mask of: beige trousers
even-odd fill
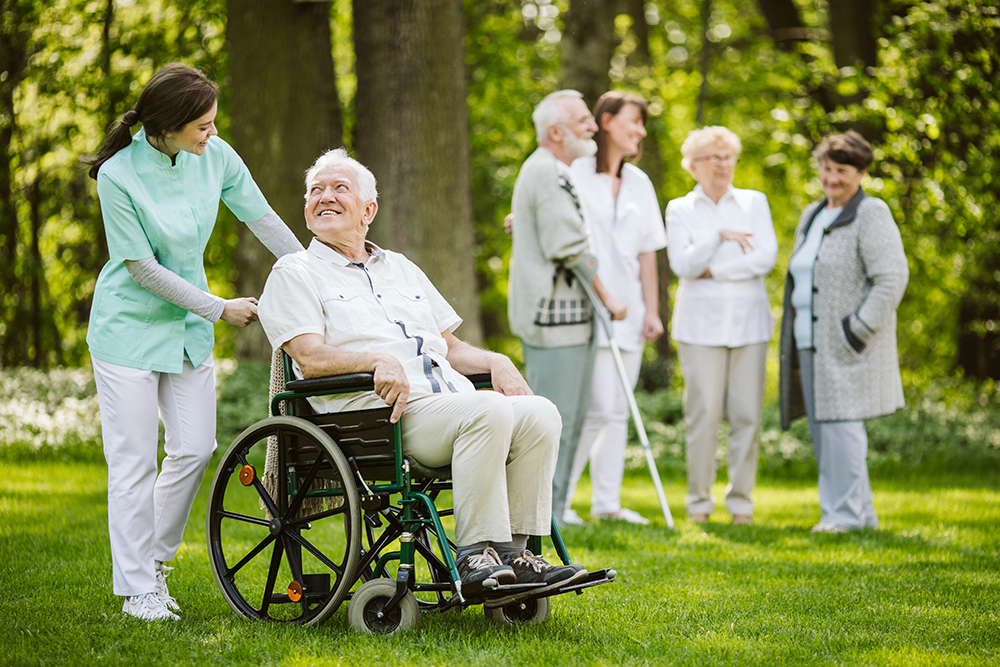
[[[484,541],[508,542],[513,534],[549,535],[551,523],[551,488],[562,425],[558,410],[549,400],[539,396],[505,396],[489,390],[422,397],[408,403],[401,421],[404,451],[425,465],[435,467],[451,465],[452,471],[457,545],[464,546]]]
[[[730,427],[728,467],[729,483],[726,489],[725,503],[730,514],[751,516],[753,511],[752,493],[756,480],[760,423],[766,374],[767,342],[734,348],[702,346],[677,342],[678,354],[685,380],[684,407],[687,436],[688,491],[686,502],[688,514],[712,514],[716,500],[710,491],[716,476],[716,448],[721,420],[724,413]]]

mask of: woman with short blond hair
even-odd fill
[[[682,146],[682,165],[697,182],[692,192],[667,204],[666,215],[669,264],[679,279],[671,327],[685,381],[684,407],[687,436],[688,493],[685,503],[692,522],[707,522],[717,502],[711,491],[716,475],[715,454],[723,412],[729,423],[728,483],[725,502],[735,524],[752,523],[753,501],[751,496],[756,480],[760,418],[763,404],[766,352],[774,324],[764,279],[776,263],[777,243],[765,194],[731,186],[741,147],[740,139],[727,128],[714,126],[691,131]]]

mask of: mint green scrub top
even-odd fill
[[[267,202],[238,154],[219,136],[210,136],[203,156],[181,151],[176,156],[176,163],[149,144],[142,129],[133,136],[132,142],[101,165],[96,182],[111,260],[101,270],[96,286],[87,337],[91,355],[103,361],[137,369],[180,374],[185,356],[197,367],[210,356],[214,343],[213,323],[157,296],[135,283],[123,262],[154,257],[159,263],[203,291],[209,291],[202,258],[216,221],[220,198],[243,223],[260,219],[269,211]]]

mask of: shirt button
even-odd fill
[[[376,294],[377,298],[382,298],[382,295],[380,294]]]

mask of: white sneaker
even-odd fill
[[[165,579],[174,568],[166,566],[162,561],[155,561],[156,581],[156,585],[155,596],[170,610],[176,612],[180,611],[179,606],[174,598],[170,595],[166,584]]]
[[[151,592],[136,596],[126,597],[122,610],[125,614],[148,621],[159,620],[179,620],[179,616],[169,610],[156,594]]]
[[[626,508],[621,508],[616,512],[593,515],[600,520],[611,520],[624,521],[628,523],[643,525],[649,525],[649,520],[633,510]]]
[[[564,512],[562,517],[561,524],[569,526],[583,526],[587,524],[579,515],[576,511],[568,507]]]
[[[825,533],[830,534],[845,533],[850,532],[848,528],[832,523],[825,523],[821,522],[810,529],[812,533]]]

